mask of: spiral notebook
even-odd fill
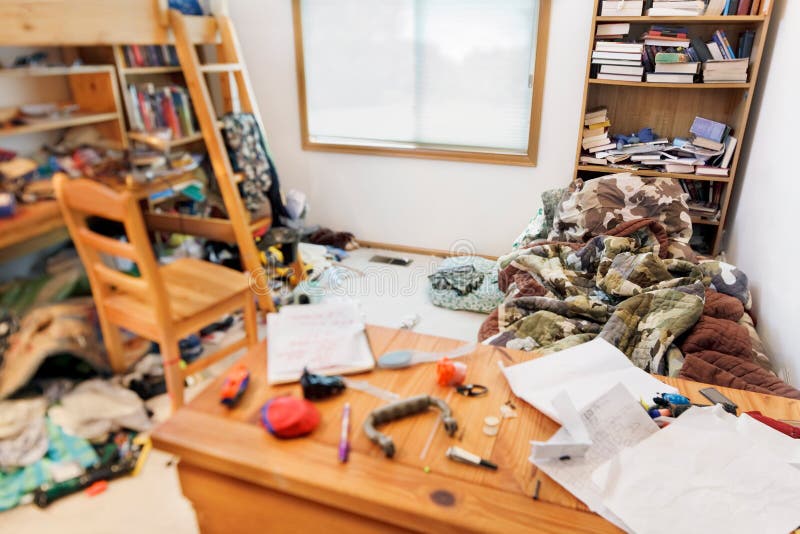
[[[267,379],[269,384],[289,383],[299,380],[305,367],[315,373],[328,375],[357,373],[373,370],[375,363],[365,331],[365,324],[356,303],[348,299],[340,299],[317,304],[286,306],[278,313],[269,313],[267,323]]]

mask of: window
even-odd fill
[[[439,158],[528,165],[535,164],[549,0],[294,0],[297,62],[303,145],[307,149]]]

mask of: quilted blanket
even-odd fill
[[[548,353],[583,343],[599,335],[622,350],[636,366],[653,373],[699,379],[716,384],[800,397],[799,391],[783,383],[772,373],[765,356],[755,350],[750,337],[756,332],[742,319],[751,302],[746,275],[733,266],[719,261],[692,262],[686,259],[668,258],[666,233],[662,224],[648,218],[621,224],[606,234],[593,237],[584,243],[545,241],[517,249],[499,259],[499,286],[507,296],[482,326],[479,337],[482,341],[510,348]]]

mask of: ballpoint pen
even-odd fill
[[[350,403],[345,403],[342,414],[341,433],[338,454],[339,461],[343,463],[347,462],[350,448],[349,438],[350,422]]]

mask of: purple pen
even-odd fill
[[[342,418],[341,433],[338,454],[339,461],[343,463],[347,462],[350,448],[349,436],[350,424],[350,404],[346,402],[343,409]]]

